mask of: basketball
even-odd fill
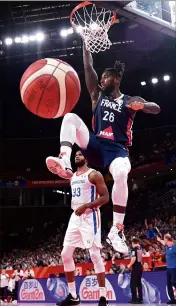
[[[54,59],[46,58],[37,61],[30,65],[24,73],[21,79],[20,84],[20,88],[21,98],[26,108],[34,114],[40,117],[49,119],[54,118],[62,117],[73,109],[77,103],[80,96],[80,92],[81,90],[79,78],[76,72],[69,64],[58,59]]]

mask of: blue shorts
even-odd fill
[[[128,151],[124,144],[116,143],[111,140],[103,138],[100,137],[95,135],[91,132],[89,132],[90,136],[89,142],[87,147],[85,150],[81,149],[80,149],[82,153],[90,165],[98,167],[103,169],[110,165],[112,161],[116,158],[121,157],[129,157]]]

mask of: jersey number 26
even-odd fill
[[[105,111],[104,110],[104,115],[103,120],[105,121],[114,122],[114,113],[113,112]]]

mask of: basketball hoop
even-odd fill
[[[70,16],[70,22],[73,28],[76,32],[80,34],[84,41],[86,46],[86,49],[93,53],[97,53],[101,51],[106,51],[104,50],[109,49],[112,44],[108,36],[108,31],[110,27],[116,20],[116,13],[113,12],[104,8],[100,8],[96,7],[96,5],[86,1],[80,4],[73,9]]]

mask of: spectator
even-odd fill
[[[147,230],[146,233],[148,239],[154,239],[155,237],[155,232],[152,224],[151,223],[149,224],[147,223],[147,219],[145,219],[145,223],[146,229]]]
[[[7,291],[9,279],[9,275],[5,272],[7,271],[3,269],[1,272],[0,277],[0,300],[2,304],[4,302],[2,301],[7,302],[7,294],[8,296]]]
[[[16,299],[15,301],[16,296],[15,287],[15,276],[13,276],[9,279],[8,288],[8,296],[7,300],[10,304],[11,301],[13,304],[16,304]]]
[[[15,270],[13,274],[15,281],[14,297],[14,299],[13,303],[16,304],[17,304],[18,292],[18,281],[22,279],[23,279],[24,275],[24,273],[22,269],[21,270],[21,265],[18,265],[16,270]]]
[[[95,270],[93,269],[91,269],[91,275],[95,275]]]
[[[142,252],[142,257],[148,257],[149,259],[150,255],[149,252],[146,251],[146,249],[143,249]]]
[[[162,259],[160,251],[158,247],[156,248],[154,248],[154,250],[151,256],[152,257],[152,261],[154,262],[158,262],[157,263],[162,261]]]
[[[35,278],[35,274],[33,269],[28,268],[24,273],[24,275],[23,279],[31,279]]]
[[[111,267],[108,271],[108,272],[105,273],[107,274],[114,274],[115,273]]]
[[[86,271],[86,276],[87,276],[91,275],[91,271],[92,270],[88,269]]]
[[[149,266],[147,262],[144,262],[143,266],[143,270],[144,272],[148,272],[152,270],[150,269]]]
[[[176,288],[176,242],[175,244],[172,237],[169,233],[164,236],[164,240],[163,240],[159,237],[157,237],[157,240],[164,245],[165,245],[166,256],[167,274],[167,286],[168,292],[170,299],[168,302],[168,304],[176,304],[176,300],[174,295],[174,291],[173,288]]]

